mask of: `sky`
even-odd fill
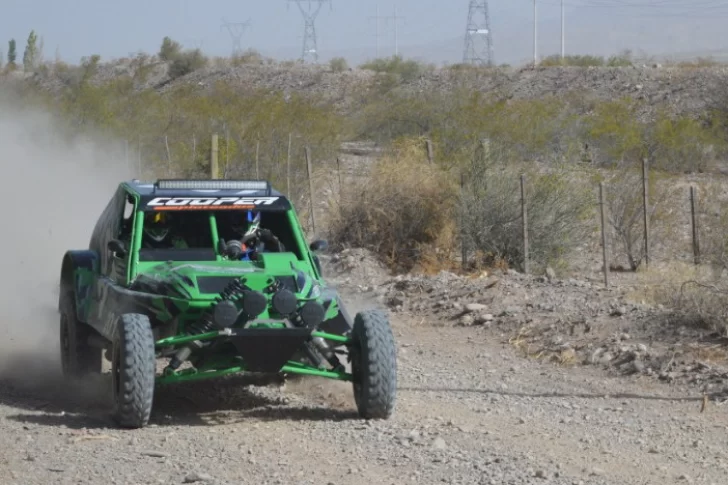
[[[99,54],[104,61],[140,52],[156,53],[163,37],[168,36],[188,47],[200,47],[209,55],[229,56],[232,49],[231,35],[222,27],[223,19],[229,22],[250,22],[241,39],[243,48],[253,48],[270,57],[294,59],[301,56],[304,22],[297,4],[289,0],[247,1],[239,0],[128,0],[113,2],[106,0],[3,0],[0,18],[0,50],[6,55],[8,39],[16,38],[19,61],[31,28],[43,39],[45,59],[53,59],[57,55],[66,62],[77,63],[84,56]],[[566,53],[609,55],[625,49],[650,55],[728,53],[728,35],[724,26],[728,18],[728,0],[564,0]],[[343,56],[355,63],[395,53],[395,9],[399,18],[396,23],[397,54],[438,64],[462,61],[469,0],[332,0],[322,6],[315,23],[320,61],[325,62],[332,57]],[[534,0],[488,0],[496,63],[522,64],[533,59]],[[538,53],[540,57],[560,53],[561,0],[537,0]],[[377,7],[381,17],[390,17],[379,21],[379,47],[377,51],[376,21]]]

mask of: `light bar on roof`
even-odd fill
[[[196,190],[269,190],[269,185],[267,181],[253,180],[193,180],[163,179],[157,181],[156,185],[159,189]]]

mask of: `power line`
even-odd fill
[[[221,29],[226,28],[230,35],[232,42],[232,57],[242,54],[242,44],[241,40],[245,31],[250,25],[250,20],[243,22],[227,22],[223,17]]]
[[[379,8],[377,4],[376,11],[376,16],[369,18],[375,20],[376,25],[377,47],[377,58],[379,55],[379,38],[380,34],[379,27],[379,23],[382,19],[386,23],[390,21],[394,22],[394,54],[396,57],[399,53],[399,37],[398,20],[405,20],[405,17],[398,15],[397,5],[395,3],[393,11],[393,15],[387,16],[383,16],[379,15]]]
[[[301,58],[303,62],[309,61],[318,62],[317,34],[316,35],[315,21],[324,3],[331,4],[330,0],[288,0],[295,2],[298,6],[300,11],[304,18],[304,32],[302,54]],[[308,3],[308,9],[304,8],[303,3]]]
[[[537,8],[537,0],[533,0],[534,15],[533,18],[533,58],[534,68],[538,63],[538,44],[537,27],[538,23]]]
[[[561,0],[561,59],[563,60],[565,57],[565,13],[564,0]]]
[[[376,58],[378,58],[380,53],[380,38],[381,36],[379,27],[381,19],[386,19],[386,17],[380,16],[379,4],[377,4],[375,8],[376,8],[376,15],[368,18],[370,20],[374,20],[375,24],[376,51]]]
[[[672,18],[676,17],[687,18],[708,18],[723,17],[728,15],[728,2],[724,0],[695,0],[691,1],[677,0],[654,1],[646,3],[641,3],[637,0],[620,1],[616,0],[567,0],[563,2],[565,6],[577,9],[596,9],[615,10],[628,9],[632,12],[611,14],[619,16],[657,18]],[[560,4],[542,0],[542,4],[555,6]]]
[[[468,16],[466,28],[464,53],[463,58],[463,63],[477,64],[490,66],[494,65],[493,43],[488,4],[487,0],[470,0]]]

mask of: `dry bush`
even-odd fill
[[[645,257],[644,232],[644,208],[642,171],[637,169],[622,169],[609,172],[605,178],[605,193],[609,234],[609,245],[612,259],[624,259],[629,270],[636,271],[641,265]],[[652,171],[649,175],[648,190],[648,220],[651,241],[660,241],[671,240],[675,230],[675,221],[671,209],[670,201],[678,197],[676,188],[671,183],[659,184],[663,177],[658,173]]]
[[[672,261],[667,264],[652,266],[649,272],[641,273],[639,277],[640,286],[630,297],[654,305],[662,305],[670,311],[673,324],[702,328],[725,335],[728,316],[728,281],[721,277],[716,278],[712,269],[708,266],[697,266],[688,263]]]
[[[333,208],[330,218],[329,237],[333,246],[338,248],[351,247],[363,247],[375,251],[384,263],[396,270],[408,271],[429,257],[435,249],[449,250],[454,237],[457,221],[453,216],[457,198],[457,185],[448,174],[434,165],[429,164],[423,149],[423,141],[419,139],[406,139],[394,143],[392,150],[377,161],[372,168],[370,178],[354,184],[342,195],[338,206]],[[449,259],[446,250],[442,259]]]
[[[463,227],[463,241],[469,250],[486,256],[488,264],[523,268],[522,206],[521,202],[520,179],[521,173],[525,175],[529,238],[529,259],[533,270],[542,270],[549,266],[561,268],[565,265],[570,253],[585,244],[596,229],[594,212],[595,202],[593,187],[573,171],[556,169],[548,173],[539,173],[530,166],[522,168],[513,165],[499,166],[481,163],[473,166],[466,177],[461,204],[461,215]]]
[[[728,202],[721,181],[711,183],[697,184],[697,203],[696,212],[698,217],[701,261],[699,265],[674,262],[662,267],[652,268],[649,273],[643,274],[644,292],[652,303],[662,304],[672,312],[674,323],[695,326],[727,335],[728,307],[728,279],[726,270],[728,269]]]

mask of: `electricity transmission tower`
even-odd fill
[[[330,0],[288,0],[295,2],[298,6],[301,13],[304,18],[304,32],[302,54],[301,58],[303,62],[311,61],[318,62],[318,57],[317,38],[315,26],[315,21],[324,3],[329,3],[332,8]],[[302,4],[307,3],[307,8]]]
[[[250,20],[243,22],[227,22],[223,17],[221,29],[227,29],[232,39],[232,57],[242,54],[242,45],[241,40],[244,32],[250,25]]]
[[[494,65],[493,43],[488,5],[487,0],[470,0],[465,39],[465,45],[463,59],[463,63],[477,64],[490,66]]]

